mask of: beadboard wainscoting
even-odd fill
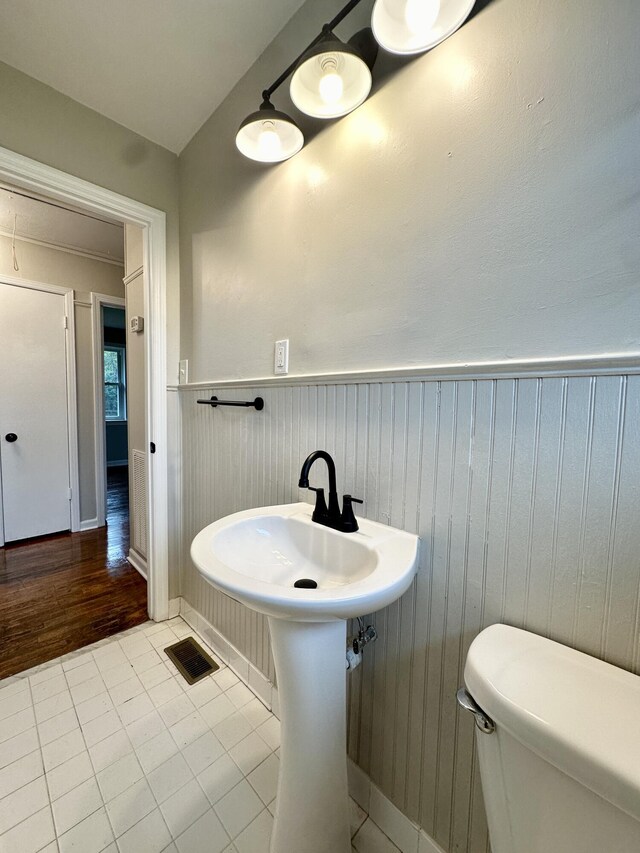
[[[501,621],[540,633],[636,672],[640,671],[640,375],[579,376],[447,380],[409,378],[405,381],[297,384],[182,388],[182,532],[181,589],[183,597],[271,681],[274,677],[266,621],[203,583],[189,559],[189,545],[196,532],[216,518],[250,507],[311,499],[296,486],[301,463],[311,450],[326,449],[336,458],[339,490],[365,499],[362,515],[421,535],[421,564],[415,583],[400,601],[371,617],[380,639],[366,650],[364,664],[349,677],[349,754],[387,798],[447,851],[485,852],[489,847],[470,715],[459,713],[455,700],[469,643],[483,627]],[[196,404],[196,399],[212,395],[238,399],[265,398],[265,410],[215,409]],[[325,473],[319,463],[312,471],[314,484],[321,485]]]

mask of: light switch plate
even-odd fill
[[[275,341],[274,372],[276,374],[288,374],[289,370],[289,339]]]
[[[179,361],[179,365],[178,384],[182,385],[188,383],[188,359],[184,359]]]

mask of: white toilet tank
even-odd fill
[[[495,724],[494,732],[476,731],[480,769],[493,853],[640,853],[640,677],[536,635],[504,625],[493,625],[482,632],[472,643],[467,658],[464,676],[467,692],[488,719],[485,729]]]

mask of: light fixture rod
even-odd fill
[[[271,96],[293,72],[302,56],[322,39],[326,33],[330,32],[342,22],[362,0],[350,0],[346,4],[336,15],[333,19],[323,26],[321,31],[300,53],[293,61],[268,88],[263,91],[262,95],[265,100],[269,101]]]

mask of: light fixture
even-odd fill
[[[298,56],[263,93],[263,102],[258,110],[247,117],[241,124],[236,136],[236,146],[243,155],[258,162],[275,163],[286,160],[301,150],[304,143],[302,131],[290,116],[275,109],[270,100],[274,92],[291,76],[290,93],[294,105],[309,116],[323,119],[338,118],[354,110],[366,100],[372,85],[371,71],[380,45],[389,52],[408,55],[426,51],[453,34],[469,16],[475,0],[375,0],[372,17],[372,27],[361,30],[345,43],[332,32],[362,0],[349,0],[346,4]]]
[[[304,143],[303,134],[293,119],[286,114],[275,109],[269,100],[269,96],[265,91],[260,109],[249,115],[241,124],[236,136],[236,146],[243,155],[256,161],[267,163],[276,163],[288,159],[300,150]]]
[[[355,109],[366,100],[372,85],[371,69],[377,54],[377,45],[371,36],[367,45],[366,31],[362,31],[346,44],[336,36],[326,25],[323,29],[322,37],[302,54],[292,75],[290,86],[291,99],[299,110],[313,117],[325,119],[337,118],[347,114]]]
[[[386,50],[393,53],[407,55],[420,53],[432,48],[453,34],[464,22],[472,10],[475,0],[376,0],[372,15],[372,29],[378,43]]]

